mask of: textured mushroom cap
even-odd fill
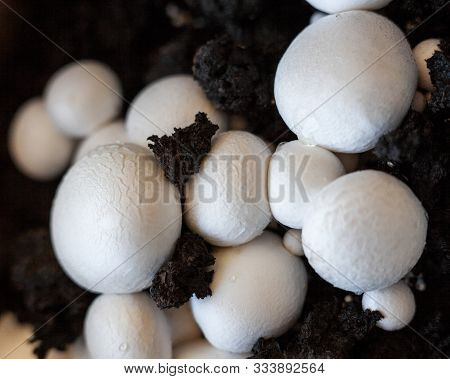
[[[313,7],[327,13],[335,13],[353,10],[375,10],[384,7],[389,4],[393,0],[307,0]]]
[[[411,322],[414,316],[416,307],[414,295],[409,287],[402,281],[387,288],[368,292],[363,295],[362,304],[364,310],[368,309],[374,311],[379,311],[383,316],[383,318],[377,322],[377,326],[386,331],[393,331],[401,329]]]
[[[277,337],[289,329],[297,320],[301,312],[307,289],[307,274],[301,259],[292,255],[284,248],[280,237],[270,232],[264,232],[263,235],[244,245],[226,248],[215,248],[214,253],[216,260],[214,267],[215,273],[211,284],[212,296],[202,299],[192,298],[191,303],[194,316],[207,340],[216,348],[235,353],[248,353],[260,337]]]
[[[415,60],[417,65],[418,71],[418,83],[419,87],[425,90],[429,91],[433,91],[434,87],[431,81],[430,75],[426,60],[432,57],[435,51],[440,51],[439,45],[440,41],[439,39],[428,39],[421,42],[413,48],[413,52]]]
[[[321,189],[340,176],[345,174],[344,167],[338,158],[331,152],[316,146],[307,146],[297,140],[280,145],[270,159],[269,171],[268,188],[271,212],[277,221],[291,228],[299,229],[303,227],[305,216],[314,198]]]
[[[207,340],[203,339],[199,339],[185,343],[174,349],[173,357],[176,359],[245,359],[250,354],[240,354],[232,353],[224,351],[217,349],[210,344]]]
[[[50,79],[45,89],[45,103],[48,111],[57,126],[66,134],[70,136],[81,137],[87,136],[103,124],[117,116],[121,108],[121,84],[116,74],[107,66],[99,62],[87,60],[68,64],[57,71]]]
[[[178,308],[171,308],[164,311],[170,326],[171,331],[172,343],[173,346],[187,342],[201,337],[201,332],[193,317],[190,305],[191,304],[187,303]]]
[[[373,147],[381,136],[397,127],[410,107],[417,86],[417,70],[411,49],[401,30],[385,17],[366,11],[351,11],[339,14],[327,16],[312,24],[302,31],[291,44],[279,62],[275,79],[275,97],[278,110],[289,128],[305,143],[322,146],[332,151],[353,153],[366,151]]]
[[[99,146],[111,144],[122,144],[128,142],[128,138],[127,134],[125,130],[123,121],[115,121],[108,124],[100,129],[96,131],[81,142],[78,147],[75,154],[74,161],[75,162],[81,159],[85,155]]]
[[[310,264],[322,278],[337,287],[357,294],[387,287],[399,281],[416,264],[424,249],[427,230],[427,215],[420,202],[406,185],[394,177],[379,171],[367,170],[348,174],[336,180],[324,188],[314,200],[302,231],[303,249]]]
[[[176,189],[164,176],[156,161],[147,150],[135,145],[105,145],[97,148],[72,166],[66,174],[59,186],[51,212],[51,234],[56,256],[66,273],[79,285],[93,292],[110,293],[130,293],[139,291],[149,287],[155,273],[172,252],[181,230],[181,208]]]
[[[199,84],[189,75],[172,75],[158,80],[145,87],[136,97],[131,104],[126,117],[126,128],[131,142],[135,143],[142,146],[147,146],[147,138],[153,135],[159,136],[172,134],[175,128],[182,128],[193,123],[195,119],[195,115],[200,111],[206,113],[211,122],[219,126],[219,132],[226,130],[227,124],[227,120],[225,114],[214,108],[213,104],[207,98]]]
[[[271,220],[271,216],[267,193],[267,174],[269,161],[271,153],[264,141],[251,133],[239,131],[231,131],[219,135],[215,138],[209,155],[202,161],[199,173],[191,177],[186,186],[185,220],[190,229],[201,236],[210,243],[217,246],[229,246],[245,243],[260,235]]]
[[[137,294],[115,295],[103,295],[96,298],[89,308],[85,321],[84,336],[89,353],[93,359],[105,358],[112,359],[170,359],[172,354],[169,326],[163,312],[155,306],[148,294],[142,293]]]
[[[74,142],[59,131],[55,126],[48,114],[41,99],[35,98],[28,101],[19,108],[12,122],[9,134],[8,147],[12,159],[20,171],[31,178],[37,180],[51,180],[60,175],[68,164],[73,150]]]

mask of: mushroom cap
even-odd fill
[[[429,69],[428,69],[426,60],[430,58],[434,55],[435,51],[442,51],[439,47],[440,41],[439,39],[428,39],[421,42],[413,48],[413,52],[415,60],[417,65],[418,71],[418,83],[419,87],[425,90],[429,91],[433,91],[434,87],[431,80]]]
[[[384,7],[389,4],[393,0],[307,0],[307,2],[317,9],[327,13],[335,13],[353,10],[375,10]]]
[[[102,295],[96,298],[89,308],[86,316],[84,328],[84,336],[90,356],[94,359],[170,359],[172,354],[170,332],[168,324],[163,312],[158,309],[147,293],[136,293],[121,295]]]
[[[358,153],[371,149],[382,135],[394,129],[398,126],[410,107],[417,86],[417,70],[410,46],[401,30],[385,17],[366,11],[350,11],[334,15],[329,15],[310,25],[299,34],[290,45],[279,62],[275,79],[275,96],[277,108],[287,125],[304,143],[321,146],[336,152]]]
[[[213,104],[209,101],[199,84],[189,75],[172,75],[160,79],[146,86],[136,97],[131,104],[126,116],[126,129],[131,142],[147,147],[147,138],[153,135],[161,136],[164,135],[170,135],[174,132],[174,128],[183,128],[193,123],[198,112],[205,112],[211,121],[219,126],[219,132],[226,130],[227,124],[227,120],[224,113],[214,108]]]
[[[181,207],[176,189],[164,176],[156,161],[147,150],[134,144],[100,146],[77,162],[69,169],[58,188],[51,212],[51,237],[56,256],[66,273],[79,285],[93,292],[108,293],[130,293],[140,291],[149,287],[155,273],[172,252],[181,231]]]
[[[73,160],[75,162],[81,159],[85,155],[99,146],[111,144],[123,144],[128,142],[128,137],[124,126],[124,122],[120,120],[109,123],[90,135],[80,143],[76,150],[75,156]]]
[[[200,338],[201,332],[193,317],[191,307],[189,303],[187,303],[178,308],[172,308],[164,310],[166,316],[170,326],[173,346],[180,344],[182,344],[195,339]]]
[[[77,137],[85,137],[105,123],[111,120],[119,114],[122,101],[122,93],[121,84],[116,74],[106,65],[96,61],[86,60],[68,64],[61,68],[52,76],[47,84],[44,92],[45,102],[48,112],[58,128],[67,135]]]
[[[260,337],[270,338],[280,336],[294,324],[300,315],[307,290],[307,274],[301,258],[292,255],[284,248],[280,237],[270,232],[265,232],[260,236],[246,244],[235,247],[217,248],[213,251],[216,261],[214,267],[215,273],[211,284],[212,296],[201,299],[193,297],[191,301],[194,317],[208,341],[218,349],[235,353],[248,353]]]
[[[203,159],[199,173],[192,176],[186,185],[185,220],[190,229],[201,236],[212,245],[221,246],[230,246],[245,243],[260,235],[271,220],[270,208],[267,193],[267,174],[269,161],[271,153],[265,142],[258,137],[250,133],[241,131],[231,131],[220,134],[215,138],[209,155]]]
[[[290,230],[286,231],[283,237],[283,245],[291,254],[299,256],[304,256],[303,248],[302,243],[301,230],[292,229],[288,229]]]
[[[270,161],[269,170],[268,189],[271,212],[277,221],[291,228],[302,229],[306,214],[314,198],[321,189],[340,176],[345,174],[344,167],[338,158],[332,153],[317,146],[308,146],[296,140],[278,146]]]
[[[210,344],[207,340],[203,339],[197,339],[183,344],[174,349],[174,353],[173,355],[175,359],[245,359],[250,354],[240,354],[232,353],[217,349]]]
[[[380,171],[366,170],[345,175],[326,186],[315,198],[308,214],[302,232],[302,237],[304,252],[314,270],[324,279],[336,287],[353,292],[357,294],[384,288],[398,282],[416,264],[424,249],[427,231],[427,215],[421,203],[406,185],[394,177]]]
[[[364,294],[362,300],[362,305],[364,310],[368,309],[372,311],[378,311],[382,314],[383,318],[377,322],[377,326],[386,331],[393,331],[401,329],[411,322],[414,316],[416,307],[414,295],[409,287],[403,281],[386,288],[365,293]]]
[[[74,147],[74,142],[63,134],[54,124],[45,108],[42,100],[38,98],[34,98],[23,104],[16,113],[12,122],[9,133],[8,148],[12,159],[19,170],[27,176],[33,179],[42,181],[54,179],[61,174],[68,164]]]

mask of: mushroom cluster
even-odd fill
[[[271,142],[247,131],[227,130],[229,115],[215,107],[192,76],[172,75],[148,84],[131,103],[124,122],[118,119],[122,105],[121,84],[116,74],[106,65],[91,60],[63,66],[48,82],[42,99],[32,99],[19,109],[10,129],[10,153],[21,172],[40,181],[54,179],[71,163],[59,184],[51,211],[50,229],[54,252],[64,272],[82,289],[99,294],[87,312],[79,355],[97,358],[247,358],[260,338],[279,338],[300,319],[308,288],[307,264],[330,285],[362,296],[362,309],[381,312],[377,325],[384,330],[398,330],[411,322],[415,312],[414,295],[402,279],[412,270],[424,251],[428,222],[426,210],[410,188],[396,177],[376,170],[357,170],[359,154],[373,148],[381,136],[397,128],[411,106],[417,110],[425,108],[425,91],[434,91],[425,61],[439,48],[437,39],[422,42],[412,51],[402,31],[388,19],[371,11],[386,6],[390,0],[362,1],[358,0],[334,1],[307,0],[316,8],[331,15],[317,14],[309,26],[297,35],[279,61],[274,84],[276,107],[288,127],[294,132],[298,139],[272,147]],[[186,186],[181,190],[170,181],[161,162],[174,162],[163,155],[177,150],[177,163],[183,163],[184,153],[194,167],[190,176],[178,182]],[[178,140],[180,129],[196,122],[198,111],[204,113],[219,130],[207,141],[201,140],[195,127],[189,139]],[[168,290],[173,299],[179,292],[191,300],[177,309],[159,310],[159,304],[179,304],[183,301],[157,302],[149,293],[163,297]],[[201,288],[202,297],[181,287],[190,280]],[[185,227],[198,236],[178,245]],[[267,230],[273,218],[284,231],[278,234]],[[164,137],[157,154],[148,148],[148,139],[155,143]],[[149,291],[157,277],[158,291]],[[196,150],[210,153],[192,158]],[[75,153],[76,138],[83,138]]]

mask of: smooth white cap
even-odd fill
[[[321,277],[336,287],[359,294],[388,287],[397,282],[410,271],[417,262],[424,249],[427,231],[427,215],[422,205],[411,190],[402,182],[394,177],[380,171],[366,170],[345,175],[325,187],[314,200],[302,231],[302,238],[305,255],[313,268]]]
[[[212,296],[203,299],[191,298],[193,314],[207,340],[216,348],[235,353],[248,353],[260,337],[266,338],[279,336],[288,330],[300,316],[307,290],[307,274],[301,258],[292,255],[284,248],[280,237],[270,232],[264,232],[261,236],[242,246],[214,249],[213,253],[216,259],[213,280],[211,284]]]
[[[304,145],[301,141],[296,140],[284,144],[280,144],[270,160],[268,186],[269,197],[271,212],[277,221],[291,228],[302,229],[306,214],[314,198],[322,188],[345,173],[344,167],[338,158],[332,153],[320,147]]]
[[[192,231],[202,236],[207,242],[217,246],[230,246],[245,243],[260,235],[271,220],[271,216],[267,192],[267,173],[271,152],[264,141],[251,133],[240,131],[230,131],[220,134],[215,138],[209,155],[203,159],[199,173],[192,176],[186,185],[185,222]]]
[[[402,281],[387,288],[364,293],[362,300],[362,305],[364,310],[378,311],[382,314],[383,318],[377,322],[377,326],[386,331],[393,331],[401,329],[411,322],[414,316],[416,307],[414,295],[409,287]]]
[[[115,118],[120,113],[122,92],[120,81],[117,76],[109,67],[102,63],[90,60],[84,60],[67,64],[57,71],[50,79],[45,88],[44,95],[47,109],[55,123],[65,134],[75,137],[85,137],[107,122]]]
[[[147,138],[153,135],[161,136],[164,135],[170,135],[174,132],[174,128],[183,128],[191,124],[195,121],[195,116],[198,112],[202,112],[206,113],[210,121],[218,125],[220,129],[217,133],[224,131],[227,127],[227,120],[225,114],[214,108],[213,104],[209,101],[198,83],[189,75],[173,75],[165,77],[154,82],[145,87],[136,97],[131,104],[126,116],[126,128],[131,142],[145,147],[148,145]]]
[[[45,181],[53,179],[60,175],[69,163],[74,146],[74,142],[59,131],[55,126],[44,106],[43,101],[39,98],[35,98],[28,101],[20,107],[13,119],[9,132],[8,146],[11,158],[19,170],[24,174],[32,179]]]
[[[393,0],[308,0],[306,1],[315,8],[327,13],[335,13],[353,10],[374,10],[382,8],[389,4]]]
[[[124,123],[121,119],[110,123],[100,129],[96,131],[81,142],[77,148],[74,158],[74,162],[78,161],[85,155],[99,146],[111,144],[121,144],[129,142],[127,134],[125,130]]]
[[[286,232],[283,237],[283,245],[286,249],[288,251],[292,254],[298,256],[303,256],[304,254],[302,243],[301,232],[301,230],[291,229],[287,231]]]
[[[157,162],[147,149],[134,145],[127,144],[100,146],[77,162],[67,172],[58,188],[51,212],[51,237],[56,256],[63,269],[78,285],[93,292],[108,293],[130,293],[137,292],[149,287],[155,273],[171,254],[181,231],[181,207],[177,190],[165,177]]]
[[[193,317],[191,309],[190,303],[187,303],[178,308],[171,308],[164,311],[170,326],[173,346],[187,342],[198,338],[201,336],[201,332]]]
[[[426,60],[432,57],[435,51],[441,51],[439,47],[440,41],[439,39],[428,39],[421,42],[413,48],[413,52],[417,66],[419,75],[418,82],[419,87],[425,90],[429,91],[433,91],[434,87],[431,81],[430,75]]]
[[[350,11],[334,15],[329,15],[310,25],[299,34],[290,45],[281,59],[276,72],[274,93],[278,110],[287,125],[298,137],[304,143],[321,146],[336,152],[358,153],[371,149],[382,135],[394,129],[398,126],[409,109],[417,86],[417,70],[411,49],[402,31],[393,23],[385,17],[366,11]]]
[[[85,320],[84,335],[88,350],[93,359],[170,359],[172,354],[170,332],[168,324],[163,312],[158,309],[147,293],[141,293],[118,295],[102,295],[96,298],[90,306]]]
[[[185,343],[181,345],[174,349],[174,359],[245,359],[250,354],[240,354],[232,353],[217,349],[210,344],[207,340],[203,339],[196,339],[196,340]]]

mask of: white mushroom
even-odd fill
[[[183,305],[179,308],[171,308],[164,311],[170,326],[172,339],[172,345],[175,346],[179,344],[185,343],[198,338],[201,336],[201,332],[193,317],[190,305],[189,303]]]
[[[50,79],[45,89],[45,101],[47,109],[55,123],[66,135],[77,137],[85,137],[105,123],[115,118],[121,110],[121,84],[115,73],[107,66],[99,62],[87,60],[68,64],[56,72]]]
[[[126,129],[131,142],[135,143],[142,146],[147,146],[147,138],[153,135],[159,136],[172,134],[175,128],[182,128],[193,123],[196,115],[200,111],[206,113],[211,122],[217,124],[220,128],[219,132],[226,130],[227,124],[226,116],[221,112],[215,109],[211,102],[207,98],[202,89],[192,76],[186,75],[172,75],[158,80],[150,84],[141,91],[132,102],[126,116]]]
[[[201,236],[210,243],[217,246],[229,246],[245,243],[260,235],[271,220],[271,216],[267,194],[267,172],[270,156],[270,151],[265,142],[251,133],[239,131],[230,131],[217,136],[213,143],[210,153],[202,162],[199,173],[191,177],[186,187],[185,220],[190,229]]]
[[[374,10],[382,8],[389,4],[393,0],[307,0],[313,7],[327,13],[335,13],[353,10]]]
[[[130,293],[139,291],[149,287],[155,273],[172,252],[181,230],[181,210],[177,190],[165,177],[157,162],[146,149],[135,145],[107,145],[99,147],[73,165],[62,180],[53,203],[51,214],[51,234],[56,256],[66,273],[79,285],[94,292],[109,293]]]
[[[122,144],[128,142],[128,137],[125,130],[123,121],[115,121],[108,124],[100,129],[96,131],[81,142],[77,148],[75,153],[74,162],[78,161],[85,155],[99,146],[111,144]]]
[[[310,264],[321,277],[335,286],[358,294],[387,287],[399,281],[416,264],[424,249],[427,230],[427,215],[420,202],[406,185],[394,177],[380,171],[366,170],[345,175],[328,185],[317,195],[307,216],[302,233],[303,249]]]
[[[414,316],[416,307],[414,296],[410,288],[402,281],[387,288],[368,292],[363,295],[362,304],[364,310],[368,309],[372,311],[378,311],[382,314],[383,318],[377,322],[377,326],[386,331],[393,331],[401,329],[411,322]]]
[[[247,358],[249,354],[240,354],[232,353],[217,349],[210,344],[207,340],[203,339],[196,339],[196,340],[185,343],[174,349],[173,357],[176,359],[243,359]]]
[[[271,211],[276,220],[290,228],[301,229],[304,223],[306,214],[315,196],[322,188],[340,176],[345,174],[344,167],[334,154],[317,146],[307,146],[298,141],[292,141],[285,144],[280,144],[271,158],[269,168],[268,191]]]
[[[307,290],[307,274],[301,259],[292,255],[284,248],[280,237],[270,232],[264,232],[263,235],[246,244],[235,247],[217,248],[213,251],[216,261],[214,267],[215,273],[211,284],[212,296],[201,299],[193,297],[191,301],[194,317],[208,341],[216,348],[235,353],[248,353],[260,337],[277,337],[289,329],[296,321],[300,315]]]
[[[170,332],[168,324],[163,312],[158,309],[147,293],[137,293],[122,295],[102,295],[96,298],[89,308],[85,321],[84,336],[90,356],[94,359],[104,358],[111,359],[169,359],[172,354]]]
[[[385,17],[366,11],[351,11],[325,17],[309,26],[300,33],[291,44],[279,62],[275,79],[275,97],[278,110],[289,128],[296,133],[299,139],[308,144],[318,145],[337,152],[357,153],[371,149],[382,135],[394,129],[398,126],[410,107],[417,85],[417,70],[410,46],[401,30]]]
[[[74,142],[58,130],[49,116],[45,108],[42,100],[37,97],[28,101],[19,108],[12,122],[9,133],[8,147],[12,159],[20,171],[32,179],[45,181],[53,179],[62,173],[68,164],[73,150]]]
[[[418,79],[418,83],[419,87],[427,91],[433,91],[434,87],[431,81],[430,75],[426,60],[430,58],[434,55],[435,51],[440,51],[439,45],[441,41],[438,39],[428,39],[421,42],[413,48],[413,52],[417,66],[419,75]]]
[[[283,239],[283,245],[291,254],[299,256],[303,256],[304,254],[303,250],[301,234],[301,230],[291,229],[284,234]]]

